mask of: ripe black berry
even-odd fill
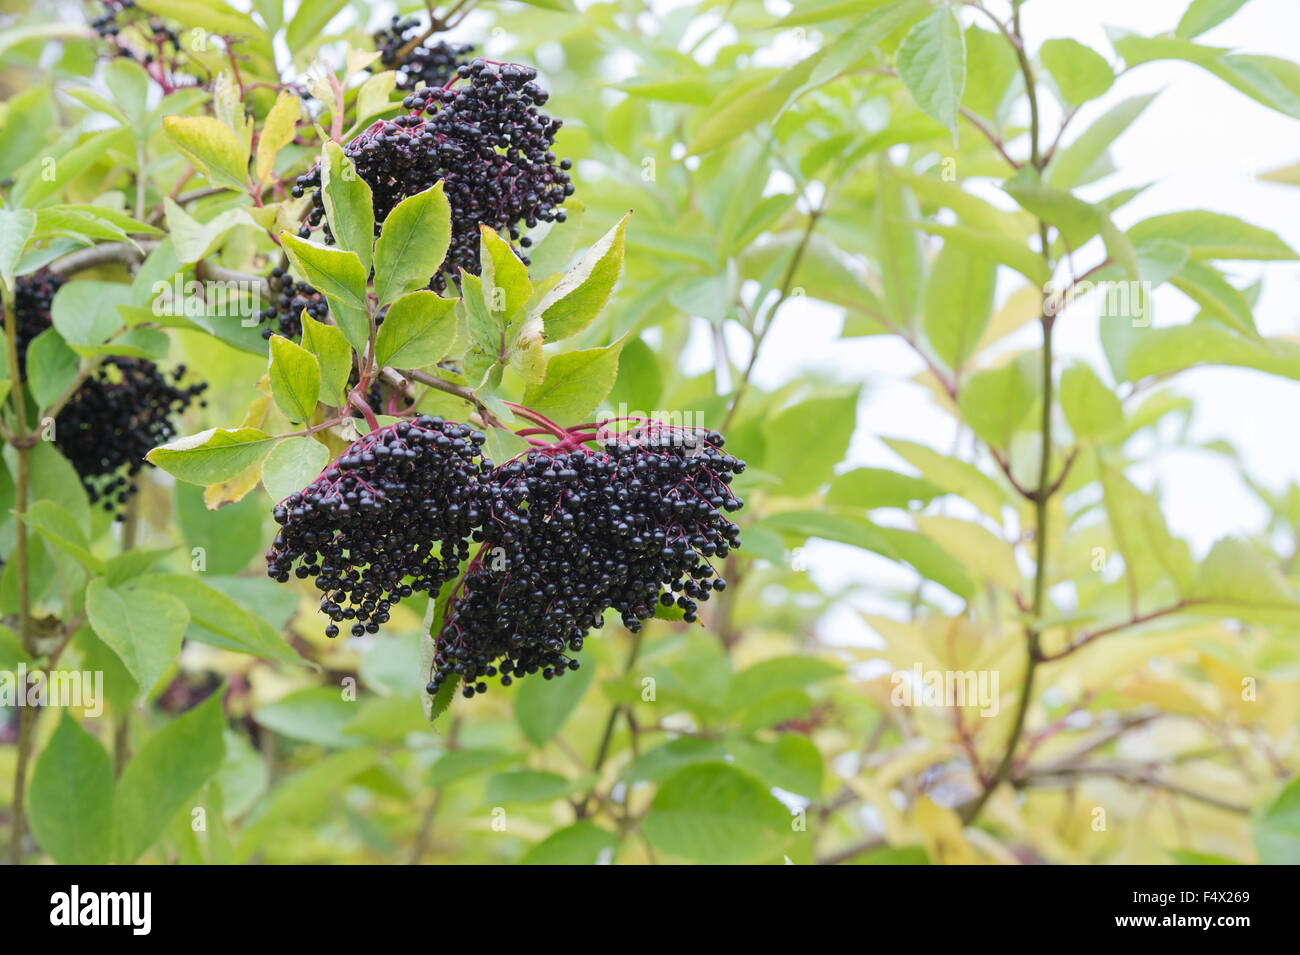
[[[157,365],[146,359],[113,355],[103,361],[93,376],[87,379],[55,419],[55,443],[77,471],[92,502],[99,502],[108,512],[118,510],[138,488],[133,479],[143,468],[147,452],[177,436],[173,420],[209,387],[203,381],[183,388],[180,383],[187,369],[178,365],[169,382]]]
[[[301,492],[295,492],[274,508],[274,519],[282,526],[267,557],[269,577],[285,583],[293,573],[300,578],[312,577],[322,594],[320,608],[331,620],[325,631],[330,638],[339,632],[338,624],[347,620],[352,634],[374,633],[388,620],[391,607],[416,591],[434,591],[457,574],[460,562],[469,557],[468,536],[479,520],[477,484],[482,466],[483,435],[463,425],[423,415],[413,422],[403,421],[377,429],[358,440]]]
[[[734,474],[744,470],[744,462],[722,451],[722,435],[653,425],[604,439],[600,449],[538,450],[498,468],[481,488],[483,525],[474,538],[483,544],[451,597],[437,644],[428,691],[436,693],[449,678],[461,678],[465,697],[484,691],[480,676],[502,675],[502,684],[538,671],[548,680],[578,668],[579,661],[567,654],[579,652],[590,629],[603,626],[605,610],[614,609],[633,633],[655,612],[656,602],[679,605],[689,623],[721,582],[709,561],[739,546],[739,530],[721,514],[739,509],[743,503],[728,487]]]
[[[433,289],[444,291],[448,274],[455,280],[461,270],[479,274],[479,224],[485,224],[525,247],[520,227],[533,228],[541,221],[564,221],[563,201],[575,191],[565,163],[559,163],[551,149],[561,122],[540,110],[549,95],[534,82],[536,70],[513,64],[493,64],[479,58],[460,66],[446,87],[415,89],[403,102],[409,112],[392,120],[378,120],[343,147],[372,191],[377,235],[390,210],[402,199],[443,182],[452,213],[452,236],[447,256],[438,275],[430,277]],[[318,166],[299,178],[292,192],[297,197],[312,189],[313,206],[299,232],[305,238],[317,227],[323,227],[325,242],[333,242],[320,190],[320,171]]]
[[[260,321],[262,325],[262,337],[269,340],[273,334],[277,333],[297,342],[302,332],[301,316],[304,309],[315,319],[324,322],[329,313],[328,304],[323,294],[305,282],[295,282],[291,275],[277,267],[268,276],[271,304],[263,310]]]
[[[54,296],[66,281],[60,274],[43,269],[18,278],[15,283],[14,294],[14,312],[17,318],[16,331],[16,342],[20,367],[25,381],[25,366],[27,349],[33,339],[51,326],[51,309]],[[3,328],[4,316],[0,314],[0,328]]]
[[[475,48],[470,44],[451,44],[441,41],[431,43],[426,39],[416,46],[404,57],[399,56],[401,48],[421,31],[418,19],[394,16],[389,27],[374,33],[374,40],[380,55],[381,64],[387,69],[396,71],[397,89],[414,90],[420,85],[439,88],[447,84],[461,64],[468,63],[468,56]]]

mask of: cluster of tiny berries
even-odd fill
[[[107,512],[118,510],[138,488],[134,480],[145,464],[145,455],[156,446],[170,441],[178,435],[172,421],[195,401],[206,407],[200,397],[208,387],[205,381],[186,386],[181,384],[187,369],[181,364],[172,373],[170,381],[151,360],[115,355],[104,360],[93,376],[86,380],[55,419],[55,442],[80,476],[92,503],[99,502]]]
[[[343,147],[372,191],[376,233],[395,204],[442,181],[452,212],[452,234],[446,259],[430,286],[439,292],[445,289],[448,274],[458,281],[460,270],[479,274],[480,223],[507,234],[523,250],[532,243],[519,229],[566,218],[561,205],[574,192],[568,159],[558,161],[551,148],[562,121],[540,111],[549,94],[534,82],[536,70],[515,64],[492,64],[479,58],[458,67],[455,76],[442,88],[419,88],[402,101],[408,112],[392,120],[378,120]],[[321,192],[321,174],[318,165],[298,179],[292,191],[296,198],[312,190],[312,207],[299,232],[305,238],[322,226],[326,242],[333,242]]]
[[[277,267],[271,270],[268,280],[272,304],[264,309],[260,318],[262,338],[269,339],[277,333],[297,342],[302,332],[301,316],[304,310],[314,319],[323,323],[329,313],[328,304],[323,294],[307,283],[296,281],[283,268]]]
[[[548,680],[580,667],[575,654],[592,628],[602,627],[606,610],[618,611],[625,627],[635,633],[656,611],[656,603],[679,607],[686,622],[696,621],[700,603],[727,586],[709,562],[739,546],[739,528],[722,514],[740,509],[743,502],[729,488],[733,475],[744,471],[744,462],[723,451],[721,434],[655,426],[605,438],[596,452],[584,447],[561,452],[534,451],[495,470],[482,487],[484,523],[473,537],[483,545],[449,604],[437,643],[428,692],[435,695],[448,679],[460,681],[466,698],[487,691],[486,679],[499,675],[502,685],[537,671]]]
[[[380,62],[387,69],[397,71],[397,89],[413,90],[422,84],[427,87],[441,87],[447,84],[459,66],[468,62],[475,47],[471,44],[451,44],[441,41],[433,43],[422,41],[403,57],[399,53],[407,43],[420,32],[421,27],[418,18],[404,18],[394,15],[390,26],[375,33],[373,38],[380,55]]]
[[[136,5],[135,0],[105,0],[105,12],[91,22],[91,26],[101,38],[109,42],[114,56],[132,60],[148,69],[156,63],[164,68],[175,79],[195,83],[196,79],[181,77],[187,58],[182,47],[179,31]],[[139,36],[137,41],[147,45],[150,49],[138,49],[120,36],[124,27],[136,27]]]
[[[177,436],[172,421],[208,388],[203,381],[183,388],[180,383],[187,369],[179,365],[169,381],[153,361],[117,355],[106,359],[76,392],[55,418],[54,441],[76,469],[90,498],[111,512],[117,510],[137,488],[133,480],[143,467],[148,450]],[[57,273],[41,270],[19,278],[15,283],[14,306],[19,363],[25,380],[25,363],[28,346],[35,337],[50,327],[53,297],[66,280]]]
[[[20,368],[25,372],[26,352],[32,340],[52,325],[51,312],[54,296],[66,281],[60,274],[42,269],[16,279],[14,293],[14,312],[16,316],[16,342]],[[0,327],[4,319],[0,315]]]
[[[427,415],[375,429],[354,443],[306,488],[291,495],[273,509],[274,519],[282,526],[267,556],[268,576],[279,581],[311,577],[322,594],[320,610],[332,620],[325,628],[326,637],[337,637],[340,623],[351,620],[351,634],[376,633],[387,620],[392,606],[417,591],[434,592],[456,576],[461,562],[469,557],[468,536],[479,522],[477,482],[493,465],[481,457],[485,436],[464,425]]]

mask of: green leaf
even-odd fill
[[[480,259],[482,267],[481,276],[486,303],[490,311],[498,312],[509,322],[513,322],[516,314],[532,296],[533,291],[527,268],[504,239],[488,226],[480,224]]]
[[[1122,405],[1114,391],[1102,382],[1087,364],[1077,363],[1067,368],[1061,376],[1060,397],[1062,408],[1071,427],[1077,437],[1085,439],[1099,438],[1123,426],[1124,418]]]
[[[571,780],[556,773],[522,769],[494,775],[488,779],[485,789],[485,803],[489,805],[550,802],[577,790],[582,780]]]
[[[280,408],[292,422],[307,423],[314,413],[321,388],[321,372],[319,362],[312,353],[282,336],[274,335],[270,340],[270,356],[268,373],[274,399]]]
[[[1123,557],[1130,601],[1136,606],[1138,599],[1152,593],[1162,580],[1168,580],[1176,593],[1184,593],[1191,584],[1195,567],[1186,543],[1172,536],[1155,497],[1139,490],[1121,471],[1100,460],[1098,467],[1108,519],[1115,542]]]
[[[341,408],[346,400],[347,385],[353,365],[351,347],[338,327],[318,321],[304,310],[302,317],[302,347],[316,356],[320,367],[321,383],[318,399],[321,403]],[[379,335],[383,335],[382,326]]]
[[[787,791],[814,798],[820,795],[824,771],[822,756],[816,745],[806,737],[793,733],[785,733],[772,742],[753,741],[742,739],[733,740],[729,746],[737,766],[764,782]]]
[[[1018,61],[1014,50],[1000,34],[972,24],[965,32],[967,55],[967,79],[963,97],[964,104],[975,113],[989,119],[998,119],[1012,82],[1020,77]]]
[[[422,290],[406,294],[393,302],[376,336],[375,353],[379,365],[397,368],[421,368],[437,363],[445,356],[456,339],[457,329],[454,300],[442,298],[432,291]]]
[[[364,351],[369,339],[369,325],[366,308],[367,273],[356,253],[307,241],[286,231],[281,233],[281,241],[295,268],[315,288],[324,294],[328,300],[337,323],[350,345],[359,352]]]
[[[173,492],[176,504],[176,519],[186,551],[193,554],[195,548],[202,548],[207,573],[218,575],[236,574],[245,569],[253,558],[264,553],[263,527],[266,514],[265,499],[254,493],[236,502],[224,504],[216,509],[209,510],[204,501],[202,489],[192,484],[178,483]]]
[[[963,497],[998,522],[1002,522],[1002,509],[1008,502],[1006,496],[998,484],[973,465],[962,460],[944,455],[923,445],[901,439],[886,439],[885,443],[898,455],[921,472],[923,477],[945,491]]]
[[[613,851],[618,846],[618,836],[590,822],[581,821],[557,830],[541,842],[531,848],[519,862],[526,865],[595,865],[605,853],[609,855],[607,861],[612,861]]]
[[[1149,376],[1164,375],[1198,365],[1211,364],[1251,368],[1294,379],[1300,379],[1300,346],[1288,340],[1244,338],[1230,329],[1211,322],[1195,322],[1183,326],[1141,329],[1126,355],[1121,371],[1126,380],[1136,381]]]
[[[918,227],[925,232],[945,238],[945,246],[949,244],[959,245],[969,253],[995,263],[1009,266],[1019,272],[1037,286],[1046,285],[1051,276],[1042,256],[1031,248],[1021,239],[964,225],[948,225],[927,221],[914,223],[913,230]]]
[[[228,125],[213,117],[172,115],[162,118],[163,135],[215,185],[228,187],[244,193],[248,187],[248,150]]]
[[[25,363],[29,385],[38,407],[48,408],[77,377],[80,365],[79,357],[66,343],[55,328],[47,328],[32,340],[27,350]]]
[[[382,233],[374,247],[374,286],[381,307],[406,293],[427,286],[442,264],[449,246],[451,230],[451,209],[443,191],[443,181],[431,188],[406,198],[396,205],[384,221]]]
[[[286,439],[276,445],[262,463],[262,481],[273,501],[281,501],[296,491],[302,490],[318,476],[330,459],[329,449],[310,435]]]
[[[0,279],[6,289],[12,289],[15,281],[15,271],[25,248],[35,229],[37,220],[35,213],[25,209],[0,209]]]
[[[358,175],[354,164],[337,143],[330,141],[325,144],[320,162],[322,182],[322,197],[329,226],[340,248],[356,253],[368,274],[372,264],[372,252],[375,241],[372,191],[368,183]]]
[[[1175,32],[1176,36],[1183,39],[1191,39],[1213,28],[1228,19],[1242,7],[1247,0],[1193,0],[1180,20]]]
[[[965,382],[959,396],[959,407],[963,418],[980,438],[996,449],[1009,448],[1013,434],[1024,420],[1040,396],[1038,380],[1029,367],[1039,356],[1030,354],[1017,361],[1011,361],[999,368],[981,371],[974,374]]]
[[[515,720],[525,738],[535,746],[541,747],[556,735],[581,701],[594,678],[594,667],[590,663],[577,671],[568,673],[557,680],[524,680],[514,701]]]
[[[124,770],[118,784],[114,805],[115,841],[118,861],[125,864],[133,862],[156,841],[176,814],[190,805],[200,790],[219,770],[225,757],[224,722],[222,711],[223,688],[218,688],[202,703],[150,736]]]
[[[290,50],[297,51],[307,45],[322,34],[329,23],[347,4],[347,0],[303,0],[286,29],[285,40]]]
[[[1300,864],[1300,777],[1292,779],[1253,824],[1252,836],[1261,863],[1267,865],[1291,865]]]
[[[266,183],[271,179],[277,154],[295,138],[296,126],[300,116],[301,108],[299,97],[288,90],[281,90],[268,114],[258,138],[255,166],[257,183]]]
[[[112,859],[113,771],[111,759],[98,740],[65,711],[35,765],[28,794],[31,830],[38,844],[60,865],[105,865]]]
[[[23,517],[24,523],[37,532],[48,542],[71,556],[90,572],[99,574],[105,571],[104,562],[89,551],[89,545],[82,527],[69,511],[53,500],[41,499],[32,503]]]
[[[60,140],[61,146],[42,156],[42,160],[48,159],[57,163],[57,175],[49,175],[51,168],[44,161],[29,163],[11,192],[10,201],[29,207],[37,206],[70,184],[97,163],[102,162],[107,153],[131,145],[130,131],[115,129],[92,134],[83,138],[75,134]]]
[[[259,614],[256,607],[247,609],[237,598],[240,594],[225,582],[209,577],[217,587],[190,575],[175,573],[156,573],[135,577],[135,586],[181,599],[189,611],[190,619],[184,638],[230,651],[302,664],[302,659],[285,641],[278,630]],[[234,596],[225,593],[220,587],[233,591]]]
[[[923,322],[926,335],[936,354],[952,369],[960,369],[975,350],[992,315],[996,273],[995,264],[957,244],[945,243],[933,265],[925,288],[923,304]]]
[[[1012,179],[1003,187],[1022,207],[1056,228],[1069,249],[1077,249],[1100,231],[1103,210],[1068,193],[1035,182],[1017,183]]]
[[[95,281],[72,281],[61,287],[54,297],[51,313],[52,323],[67,344],[80,354],[88,354],[122,328],[123,320],[117,312],[117,306],[130,303],[131,288],[124,284]]]
[[[748,667],[735,674],[727,688],[723,706],[729,712],[734,712],[751,703],[779,690],[798,689],[842,675],[842,669],[830,662],[813,657],[791,655],[771,658]]]
[[[1130,239],[1138,246],[1160,239],[1174,240],[1188,247],[1193,261],[1205,259],[1271,261],[1297,259],[1296,253],[1274,233],[1226,214],[1203,211],[1186,211],[1152,217],[1136,224],[1128,232]]]
[[[608,346],[564,353],[553,356],[547,364],[545,378],[540,384],[528,386],[523,403],[539,413],[562,423],[576,424],[585,421],[603,402],[612,388],[618,373],[619,356],[622,345],[622,340]]]
[[[965,42],[960,22],[951,8],[944,6],[937,9],[908,32],[899,48],[896,59],[899,75],[923,111],[951,131],[955,142],[957,138],[958,112],[965,84],[966,66]]]
[[[878,164],[879,176],[873,226],[887,316],[900,329],[910,329],[921,291],[923,254],[920,234],[913,223],[920,218],[916,199],[883,155]]]
[[[792,435],[801,435],[799,454],[783,454],[768,462],[767,470],[782,481],[780,491],[785,496],[797,497],[810,493],[831,479],[834,467],[844,458],[856,424],[858,393],[854,390],[834,395],[812,398],[787,407],[768,418],[764,425],[764,433],[769,447],[785,447]]]
[[[938,583],[959,597],[969,600],[975,595],[976,586],[962,561],[926,536],[903,529],[882,526],[877,528],[878,533],[892,550],[895,559],[906,562],[925,579]]]
[[[626,226],[630,212],[592,246],[584,252],[575,264],[541,300],[531,314],[541,316],[547,341],[557,341],[577,333],[588,327],[608,301],[621,273],[623,265]]]
[[[1171,280],[1172,284],[1204,309],[1206,314],[1251,337],[1258,335],[1253,317],[1250,303],[1244,294],[1230,284],[1218,270],[1205,262],[1188,262]]]
[[[1300,603],[1274,561],[1266,558],[1246,540],[1234,536],[1217,541],[1200,566],[1187,592],[1188,597],[1212,603],[1217,610],[1201,606],[1197,612],[1208,612],[1246,619],[1252,618],[1251,610],[1261,611],[1259,619],[1268,620],[1275,613],[1283,619],[1294,619],[1293,615],[1300,612]]]
[[[256,428],[219,429],[211,428],[193,435],[186,436],[152,450],[146,456],[147,460],[180,480],[196,484],[209,485],[230,479],[263,459],[278,439]]]
[[[1052,39],[1044,42],[1040,48],[1040,59],[1050,73],[1066,102],[1072,105],[1078,105],[1100,96],[1109,90],[1114,81],[1114,73],[1106,59],[1092,49],[1073,39]]]
[[[657,850],[704,864],[730,864],[752,862],[780,856],[792,837],[790,814],[758,781],[748,774],[722,763],[688,765],[662,784],[642,825],[645,836]]]
[[[520,756],[512,751],[499,748],[482,747],[457,749],[446,751],[430,768],[425,782],[429,787],[437,787],[518,761]]]
[[[344,729],[358,714],[357,702],[346,700],[338,687],[324,686],[303,689],[289,694],[276,702],[262,706],[254,711],[253,717],[260,726],[292,739],[333,747],[343,747],[357,744],[359,739],[345,735]]]
[[[145,693],[153,688],[175,662],[190,616],[185,604],[174,596],[142,588],[133,582],[113,589],[100,577],[91,582],[86,593],[86,610],[89,621],[96,634],[116,653]]]
[[[204,224],[187,213],[169,197],[164,198],[167,225],[178,260],[186,264],[194,263],[208,256],[235,227],[255,224],[243,207],[236,207],[220,213]]]
[[[1116,104],[1100,117],[1068,146],[1058,151],[1047,167],[1046,182],[1060,189],[1068,190],[1090,181],[1089,172],[1106,154],[1108,148],[1137,118],[1155,97],[1156,93],[1132,97]]]
[[[876,508],[908,508],[914,506],[923,506],[944,492],[942,488],[922,478],[882,468],[859,468],[844,473],[834,478],[826,496],[827,505],[859,508],[869,510]]]

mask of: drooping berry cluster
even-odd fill
[[[208,389],[204,381],[182,387],[180,383],[187,369],[178,365],[169,381],[154,362],[140,358],[113,356],[106,359],[76,392],[55,418],[54,441],[75,468],[92,502],[101,503],[106,511],[116,511],[138,488],[133,480],[143,467],[148,450],[177,436],[173,421]],[[26,381],[26,356],[30,342],[52,325],[51,310],[54,296],[67,280],[57,273],[41,270],[19,278],[15,283],[14,308],[20,371]]]
[[[397,89],[413,90],[422,84],[427,87],[442,87],[448,83],[460,65],[468,62],[468,56],[474,49],[473,44],[451,44],[441,41],[431,43],[425,38],[404,56],[400,55],[402,48],[420,32],[421,26],[417,18],[404,18],[394,15],[388,27],[374,33],[374,42],[380,54],[380,62],[387,69],[396,71]]]
[[[274,519],[282,526],[267,557],[269,576],[284,583],[293,574],[301,579],[311,577],[322,594],[320,609],[333,621],[324,629],[328,637],[338,636],[340,622],[352,621],[351,634],[375,633],[388,619],[391,606],[419,591],[437,591],[443,583],[455,577],[461,561],[469,557],[468,537],[479,521],[477,488],[481,474],[493,466],[480,455],[485,436],[465,426],[434,417],[425,416],[376,429],[353,444],[303,491],[292,494],[274,509]]]
[[[655,613],[656,602],[680,607],[687,622],[697,619],[699,604],[726,586],[709,562],[739,546],[739,529],[722,514],[740,509],[743,502],[729,488],[733,475],[744,471],[745,463],[722,450],[722,435],[653,425],[604,439],[598,452],[584,446],[558,452],[535,451],[496,470],[482,487],[484,523],[474,539],[484,543],[450,601],[437,643],[428,692],[435,695],[448,679],[460,679],[465,697],[486,691],[486,679],[499,675],[503,686],[524,675],[540,672],[547,680],[579,667],[575,654],[591,629],[602,626],[606,609],[614,609],[633,633]]]
[[[374,123],[343,147],[372,191],[377,235],[391,209],[401,200],[443,181],[452,212],[452,236],[446,259],[430,286],[444,291],[448,274],[455,280],[461,270],[479,274],[479,224],[486,224],[526,249],[531,243],[519,227],[531,228],[544,221],[564,221],[563,201],[575,191],[568,173],[570,160],[558,161],[551,147],[562,122],[540,110],[549,94],[534,82],[536,70],[513,64],[493,64],[479,58],[458,67],[455,78],[444,88],[417,89],[402,102],[410,113]],[[333,242],[322,199],[320,170],[318,166],[299,178],[292,193],[299,197],[311,188],[313,205],[299,233],[306,238],[315,227],[323,227],[326,242]]]
[[[55,420],[54,442],[76,469],[92,502],[99,502],[109,512],[119,509],[137,489],[134,479],[144,466],[147,452],[177,436],[172,419],[187,409],[208,388],[206,381],[182,387],[186,367],[177,366],[169,382],[157,365],[146,359],[112,355],[85,381]]]
[[[180,87],[199,83],[198,78],[185,74],[191,62],[183,47],[178,29],[136,5],[135,0],[104,0],[104,13],[92,20],[91,25],[98,35],[108,43],[112,56],[128,59],[138,63],[168,92]],[[122,35],[124,30],[129,32],[129,36]]]
[[[263,309],[260,321],[262,325],[262,337],[269,340],[273,334],[278,333],[296,342],[302,334],[301,314],[305,310],[315,319],[323,322],[329,313],[328,304],[323,294],[305,282],[296,281],[283,268],[275,267],[268,277],[272,304]]]
[[[17,319],[15,335],[20,367],[25,381],[25,365],[27,349],[33,339],[51,326],[51,310],[54,296],[66,281],[62,275],[43,269],[18,278],[14,288],[14,312]],[[0,328],[3,328],[4,316],[0,314]]]

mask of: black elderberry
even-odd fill
[[[734,474],[744,471],[744,462],[722,451],[722,435],[652,425],[604,439],[598,449],[538,450],[495,469],[479,490],[482,525],[473,538],[482,545],[452,594],[438,639],[428,691],[436,693],[450,677],[462,679],[465,697],[485,691],[480,677],[501,674],[502,684],[538,672],[550,680],[578,668],[577,653],[590,629],[601,627],[606,610],[615,609],[628,629],[637,633],[659,604],[680,606],[691,623],[720,581],[709,558],[724,557],[740,544],[738,527],[721,514],[743,505],[729,486]]]
[[[392,606],[417,591],[436,592],[443,583],[455,577],[461,562],[469,557],[468,536],[479,521],[477,484],[480,470],[482,435],[463,425],[427,416],[378,428],[351,445],[309,485],[278,504],[272,514],[281,528],[267,557],[269,577],[285,583],[298,565],[322,593],[320,609],[332,622],[324,630],[329,637],[337,636],[339,622],[353,619],[352,634],[377,633]]]
[[[422,84],[428,88],[441,88],[455,75],[458,67],[468,61],[468,56],[475,48],[469,44],[451,44],[441,41],[430,43],[427,38],[412,48],[404,57],[399,55],[403,47],[420,33],[421,28],[418,19],[393,16],[389,27],[374,33],[374,42],[380,54],[380,62],[387,69],[397,71],[397,89],[414,90]]]
[[[208,389],[206,381],[182,387],[185,368],[179,365],[169,380],[153,361],[134,357],[112,356],[103,361],[93,376],[86,380],[55,419],[54,441],[77,471],[92,502],[101,504],[106,511],[118,511],[138,488],[133,478],[142,470],[147,452],[177,436],[174,420]]]
[[[415,90],[405,101],[408,112],[392,120],[378,120],[343,147],[372,191],[377,235],[392,208],[403,199],[442,182],[452,211],[452,236],[447,256],[437,276],[431,276],[431,288],[444,291],[448,276],[456,280],[461,270],[479,274],[479,224],[484,224],[522,244],[520,226],[531,228],[544,221],[565,221],[564,200],[575,191],[565,164],[557,162],[551,148],[562,122],[540,110],[548,94],[535,83],[536,70],[522,65],[492,64],[478,57],[458,67],[455,75],[441,88]],[[322,198],[320,171],[318,166],[299,178],[292,190],[295,197],[312,190],[312,207],[299,231],[305,237],[320,226],[326,242],[333,241]]]
[[[328,304],[323,294],[305,282],[297,282],[280,268],[275,268],[268,277],[271,304],[262,311],[260,322],[262,326],[262,337],[269,340],[276,332],[296,342],[303,331],[301,317],[304,310],[315,320],[324,321],[329,313]]]
[[[27,349],[33,339],[51,326],[51,310],[54,296],[66,281],[60,274],[43,269],[18,278],[15,282],[13,308],[17,320],[15,334],[20,368],[25,381],[25,365]],[[4,316],[0,314],[0,328],[4,327]]]

